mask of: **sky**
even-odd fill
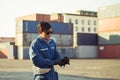
[[[102,7],[118,3],[120,3],[120,0],[0,0],[0,37],[15,37],[15,19],[18,17],[31,14],[38,13],[46,14],[57,13],[75,13],[75,11],[83,9],[81,10],[84,10],[97,11],[99,7]]]

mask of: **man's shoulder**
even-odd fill
[[[37,38],[33,40],[32,43],[33,45],[34,43],[34,45],[39,43],[38,39],[40,38]]]
[[[55,44],[56,46],[56,41],[55,43],[54,39],[50,39],[50,43]]]

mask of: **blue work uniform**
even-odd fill
[[[54,69],[54,60],[58,59],[61,60],[60,54],[58,52],[56,48],[56,45],[53,39],[50,39],[49,42],[47,42],[43,39],[40,37],[38,37],[38,38],[32,41],[29,51],[30,58],[32,62],[34,67],[33,66],[34,70],[34,80],[58,80],[58,75],[56,71]]]

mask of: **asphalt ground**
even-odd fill
[[[120,80],[120,59],[71,59],[70,61],[70,65],[68,65],[64,67],[55,66],[56,71],[59,73],[59,80],[69,80],[67,79],[72,80]],[[30,61],[31,60],[18,60],[4,59],[0,59],[0,80],[33,80],[32,65]]]

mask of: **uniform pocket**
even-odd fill
[[[51,47],[52,54],[53,53],[55,52],[55,47]]]

